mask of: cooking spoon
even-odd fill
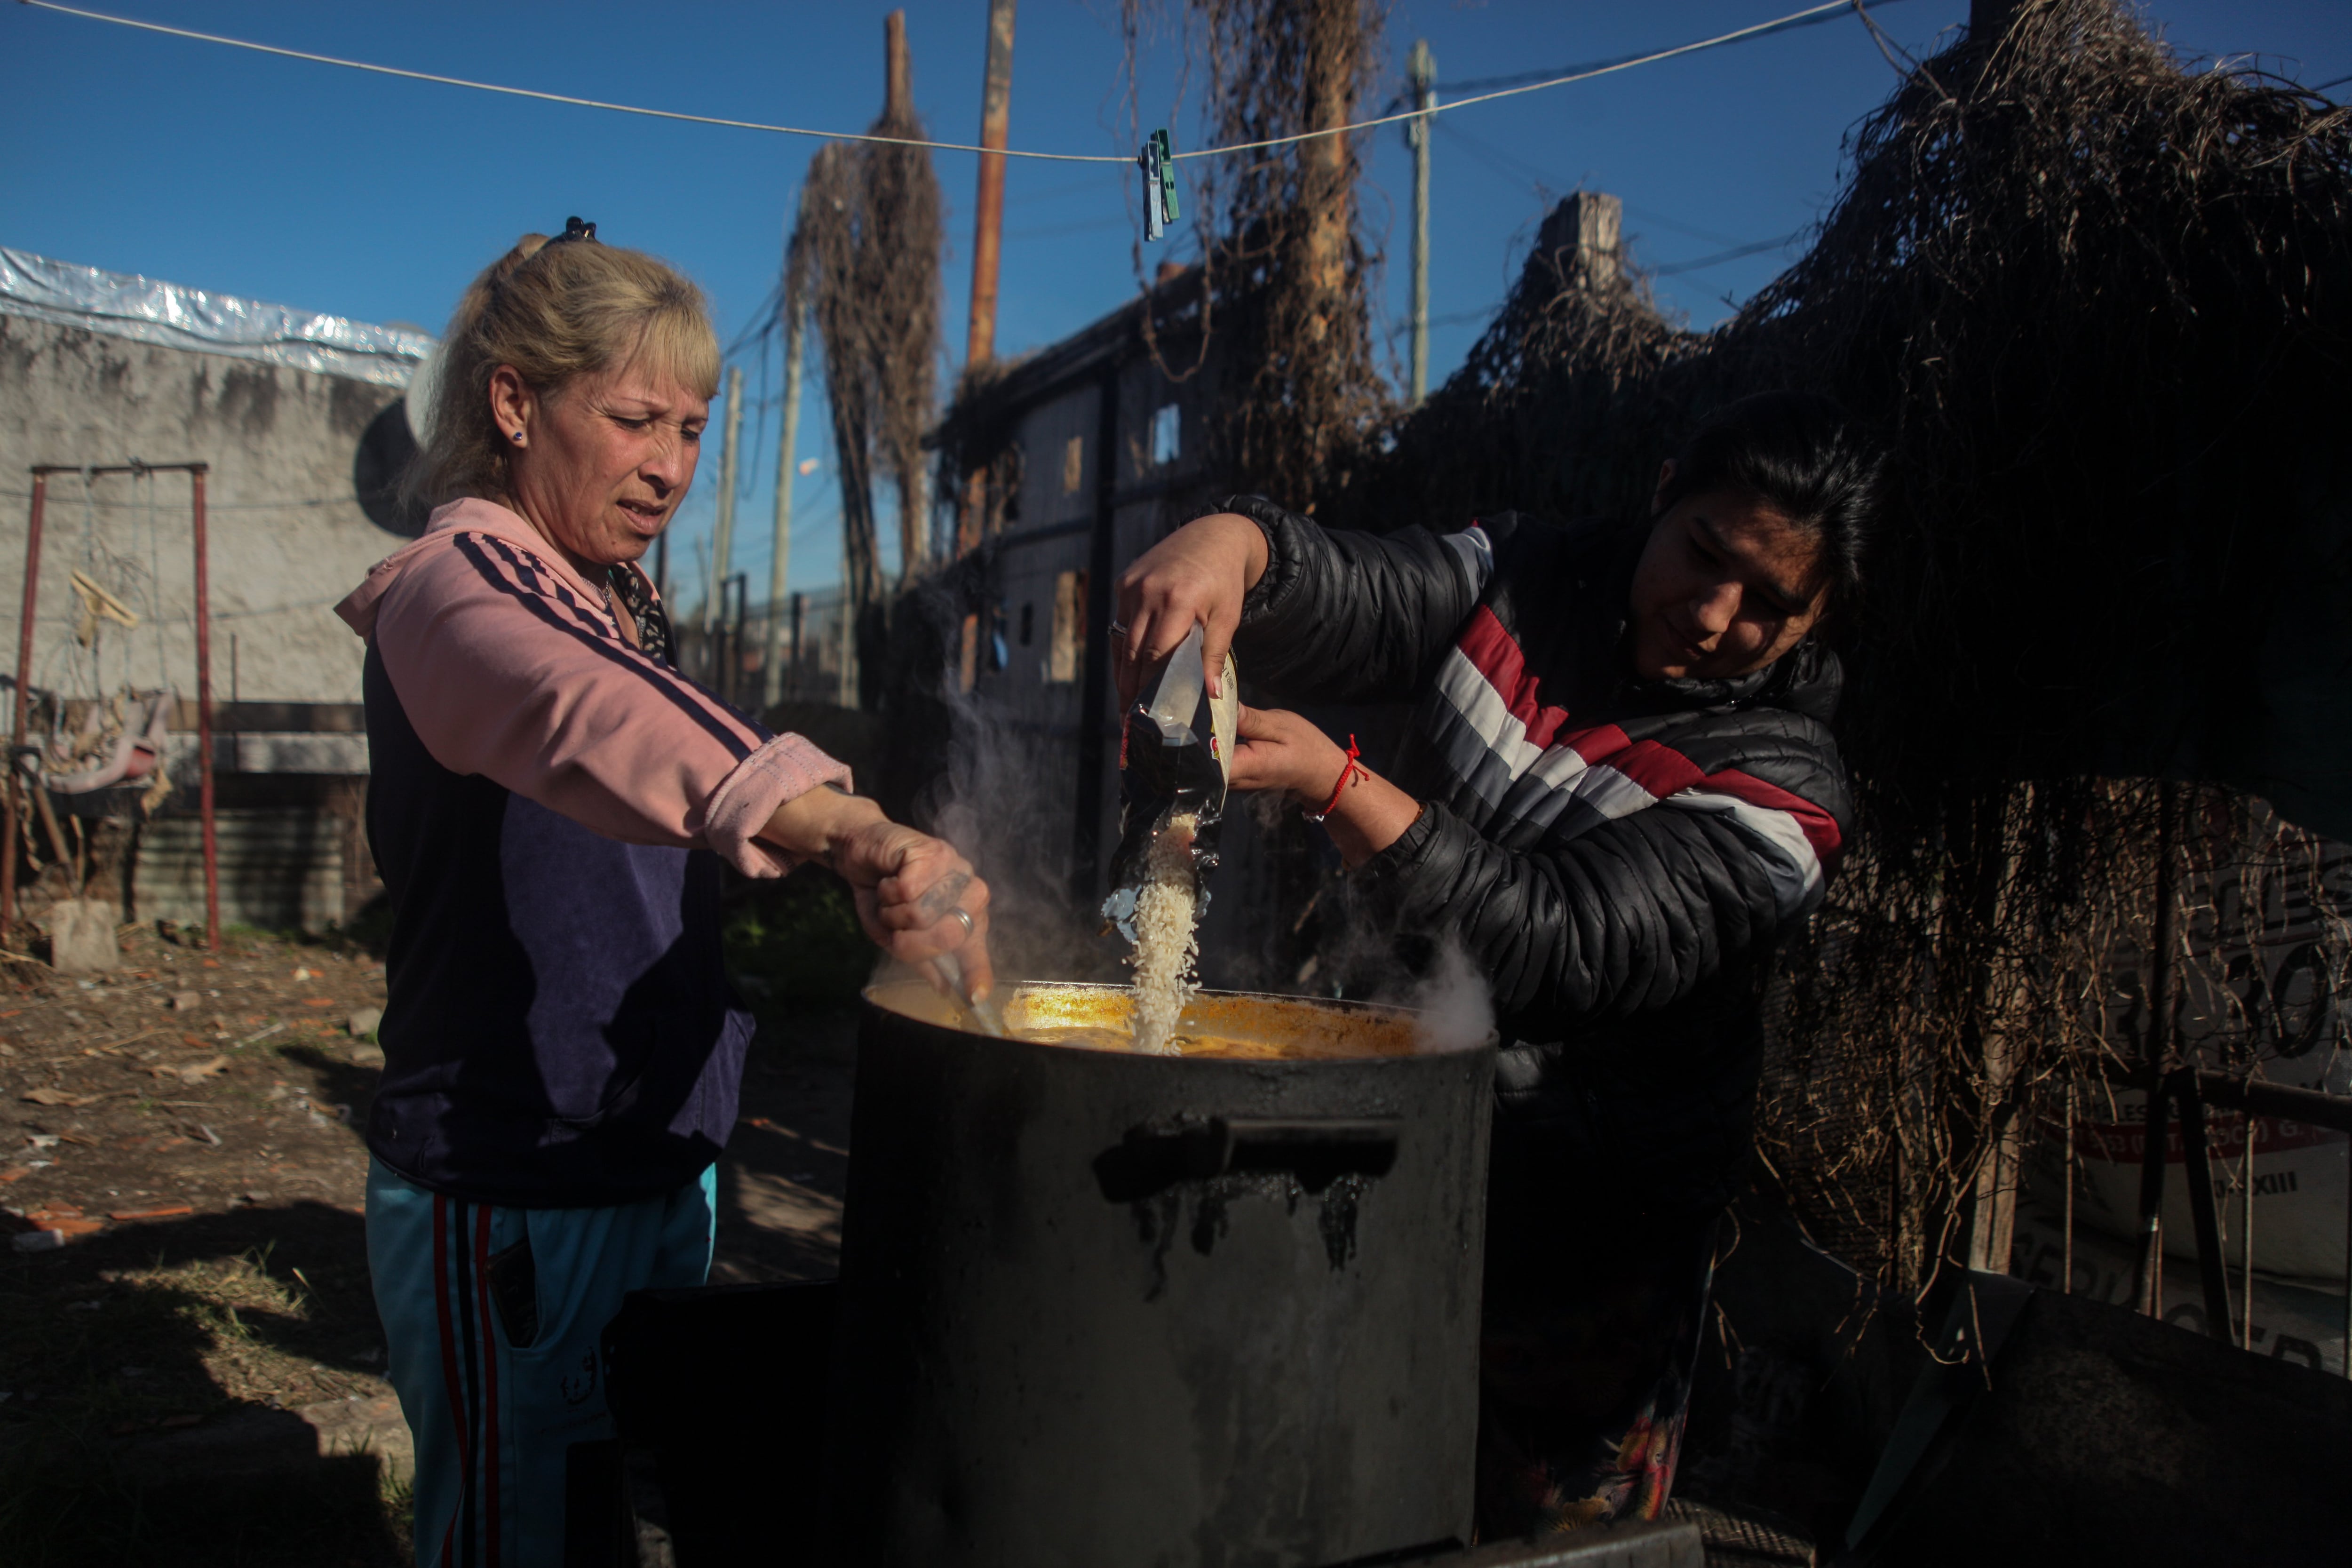
[[[942,953],[931,961],[949,984],[951,993],[959,999],[982,1033],[994,1037],[1007,1037],[1007,1033],[999,1006],[992,998],[975,997],[967,993],[961,965],[953,953]]]
[[[1007,1036],[999,1006],[991,999],[971,995],[967,986],[961,963],[953,952],[940,953],[931,961],[938,973],[985,1034],[1000,1038]],[[969,873],[956,872],[941,879],[917,903],[918,911],[933,923],[947,918],[957,907],[956,901],[972,879]]]

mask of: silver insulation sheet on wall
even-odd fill
[[[404,386],[436,342],[425,333],[319,314],[54,259],[0,246],[0,314],[14,314],[156,344],[256,360],[385,385]]]

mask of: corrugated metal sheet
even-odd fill
[[[267,808],[218,810],[216,824],[223,922],[272,929],[320,931],[341,922],[344,912],[343,839],[346,820],[328,809]],[[192,816],[157,818],[142,826],[130,896],[131,918],[202,924],[205,915],[200,825]]]

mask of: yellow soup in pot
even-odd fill
[[[1423,1049],[1411,1014],[1345,1007],[1312,1000],[1202,992],[1185,1006],[1171,1040],[1178,1056],[1205,1059],[1336,1060],[1411,1056]],[[1011,1037],[1032,1043],[1090,1050],[1134,1051],[1135,997],[1124,987],[1028,983],[1003,991],[1003,1016]],[[875,1000],[893,1011],[954,1027],[968,1027],[956,1004],[920,984],[876,987]]]

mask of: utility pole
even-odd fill
[[[1425,40],[1417,40],[1409,58],[1409,72],[1417,116],[1404,124],[1407,143],[1413,153],[1412,248],[1411,253],[1411,405],[1417,407],[1426,397],[1428,370],[1430,153],[1431,110],[1435,107],[1433,58]]]
[[[930,526],[927,477],[919,461],[908,472],[897,475],[900,490],[900,582],[910,583],[929,560]],[[913,120],[910,53],[907,38],[903,8],[886,16],[886,88],[885,121],[904,125]]]
[[[733,579],[735,593],[734,621],[731,636],[729,639],[729,667],[724,689],[726,700],[731,703],[739,701],[739,689],[741,684],[742,660],[748,610],[748,574],[738,573]]]
[[[1356,102],[1352,59],[1341,47],[1342,30],[1320,26],[1317,13],[1351,9],[1356,0],[1312,0],[1308,11],[1304,92],[1308,131],[1326,132],[1298,142],[1299,198],[1307,215],[1302,259],[1308,305],[1310,339],[1318,342],[1330,329],[1344,290],[1349,237],[1352,221],[1351,163],[1347,138],[1338,132],[1350,120]]]
[[[795,465],[803,377],[804,310],[793,308],[788,298],[785,326],[785,377],[774,507],[773,536],[763,663],[763,707],[772,708],[782,700],[784,672],[782,656],[784,627],[782,609],[787,588]]]
[[[992,361],[998,296],[1005,160],[1001,152],[1008,145],[1010,94],[1016,0],[990,0],[980,145],[995,151],[982,153],[979,168],[966,376]],[[957,554],[967,552],[979,544],[986,498],[984,471],[975,470],[969,478],[957,530]]]
[[[710,572],[702,616],[705,637],[713,635],[724,613],[720,599],[729,572],[742,407],[742,374],[740,365],[729,370],[725,391],[726,418]]]
[[[798,668],[803,647],[803,634],[804,597],[800,592],[790,595],[790,658],[792,667],[793,693],[796,698],[800,696],[802,685]]]

